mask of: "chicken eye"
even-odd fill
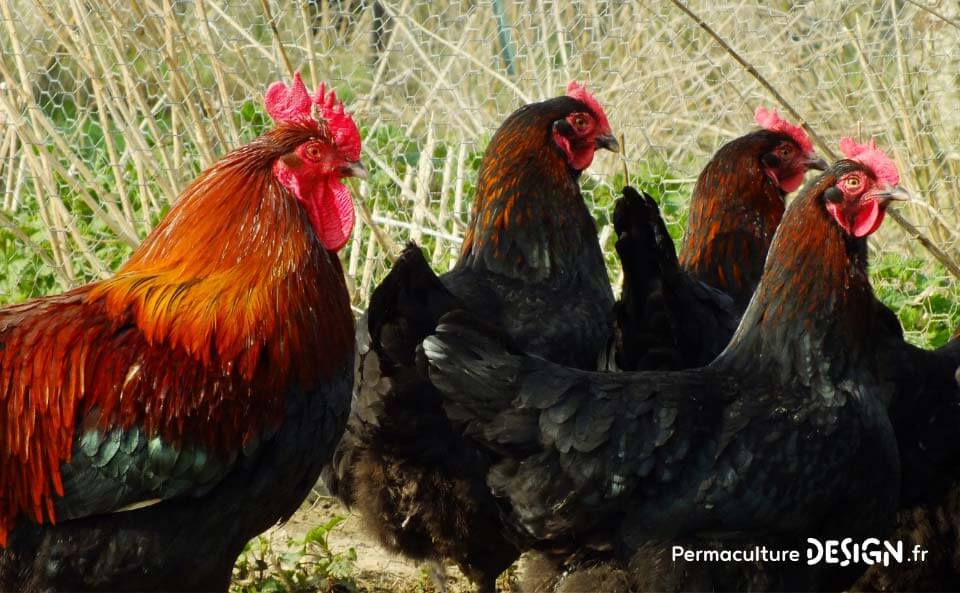
[[[845,186],[849,189],[858,189],[861,185],[861,181],[859,177],[855,176],[845,179]]]
[[[587,118],[583,115],[575,115],[573,119],[573,125],[578,129],[583,129],[587,127],[588,123]]]
[[[319,160],[321,156],[321,149],[316,143],[312,143],[305,146],[304,153],[306,157],[312,160]]]
[[[779,154],[781,158],[788,159],[792,157],[793,153],[793,148],[789,146],[784,146],[780,148]]]

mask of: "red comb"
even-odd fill
[[[878,181],[894,186],[899,185],[900,177],[896,165],[890,157],[876,146],[876,142],[872,139],[866,143],[860,145],[850,137],[845,137],[840,140],[840,150],[847,159],[857,161],[871,169]]]
[[[282,81],[274,82],[268,89],[265,95],[265,106],[268,113],[276,123],[313,121],[323,120],[331,132],[338,147],[346,158],[354,161],[359,160],[361,147],[360,134],[352,117],[345,112],[343,104],[338,100],[334,91],[326,92],[326,86],[322,83],[315,94],[311,96],[305,86],[299,73],[295,73],[291,86],[287,87]]]
[[[776,109],[769,110],[762,106],[758,106],[755,112],[755,122],[761,127],[769,131],[785,134],[791,138],[800,148],[805,153],[809,153],[813,152],[813,145],[805,130],[800,126],[791,123],[780,116]]]
[[[349,160],[356,161],[360,159],[361,145],[360,134],[352,117],[345,112],[343,104],[338,99],[332,88],[327,94],[325,84],[321,83],[317,90],[314,100],[319,110],[319,115],[326,120],[338,147]]]
[[[311,111],[312,98],[308,92],[299,73],[295,73],[292,85],[288,88],[284,82],[278,81],[271,84],[265,95],[265,106],[268,113],[276,123],[303,121],[312,118]]]
[[[586,87],[586,82],[582,86],[575,81],[569,81],[567,88],[567,96],[577,100],[587,105],[597,119],[600,126],[601,130],[609,131],[609,124],[607,118],[603,109],[593,95],[589,93]]]

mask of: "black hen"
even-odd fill
[[[799,187],[806,172],[809,168],[826,169],[826,163],[817,156],[805,131],[781,118],[776,112],[757,107],[755,121],[762,128],[731,141],[720,148],[700,174],[690,200],[690,211],[680,256],[682,268],[694,278],[728,294],[733,298],[738,312],[745,309],[761,277],[770,243],[783,215],[786,195]]]
[[[609,341],[613,298],[594,224],[579,190],[579,172],[590,164],[595,148],[617,148],[601,106],[583,89],[572,84],[568,96],[526,106],[512,114],[493,137],[482,163],[472,219],[456,269],[437,279],[417,247],[409,247],[373,295],[367,315],[368,336],[361,338],[361,367],[353,414],[327,477],[330,490],[359,512],[384,546],[415,559],[452,560],[484,591],[494,591],[496,577],[518,557],[519,551],[501,532],[498,505],[484,483],[490,455],[466,440],[448,423],[435,390],[414,360],[417,345],[434,330],[442,313],[461,306],[503,329],[528,351],[576,368],[595,368]]]

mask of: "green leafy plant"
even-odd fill
[[[285,550],[278,550],[268,538],[261,536],[249,542],[235,565],[233,582],[231,588],[231,593],[294,593],[319,591],[325,593],[356,593],[358,589],[354,575],[357,556],[354,548],[349,548],[344,552],[333,551],[329,543],[329,536],[345,519],[341,516],[335,516],[324,524],[313,528],[300,539],[287,539]]]
[[[923,259],[907,257],[895,254],[884,254],[871,262],[871,279],[878,298],[897,313],[909,340],[924,347],[939,347],[946,343],[957,327],[957,319],[960,314],[960,291],[941,266],[929,262]]]

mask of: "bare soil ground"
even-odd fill
[[[365,531],[360,518],[352,514],[335,499],[321,496],[307,502],[286,524],[273,528],[265,534],[276,548],[283,548],[289,539],[301,539],[313,527],[323,524],[331,518],[338,515],[347,519],[330,534],[329,541],[331,549],[335,552],[345,552],[352,547],[356,552],[356,580],[362,593],[437,593],[438,589],[431,579],[428,567],[393,554],[380,547]],[[472,585],[455,566],[446,566],[447,593],[468,593],[473,591]],[[513,580],[508,576],[502,578],[506,587],[500,590],[510,591],[513,587],[506,581]]]

